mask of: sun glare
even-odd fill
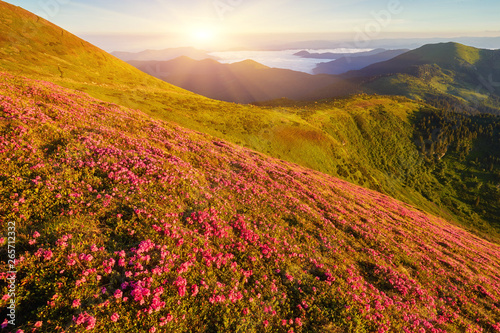
[[[215,37],[216,34],[215,34],[214,30],[207,28],[201,28],[194,30],[191,35],[193,40],[198,43],[206,43],[214,41]]]

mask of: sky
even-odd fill
[[[245,41],[274,37],[287,42],[309,39],[329,39],[362,41],[366,39],[413,37],[500,36],[500,21],[497,16],[500,11],[500,1],[494,0],[283,0],[104,0],[7,0],[7,2],[20,6],[45,18],[78,36],[97,39],[101,38],[101,45],[108,38],[140,41],[144,44],[159,38],[173,47],[190,46],[201,48],[214,47],[245,47]]]

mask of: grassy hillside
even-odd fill
[[[355,151],[339,150],[340,160],[331,153],[338,147],[342,147],[342,143],[323,132],[322,125],[311,125],[301,116],[311,112],[312,108],[306,107],[303,113],[292,108],[261,108],[214,101],[185,91],[149,76],[126,64],[42,19],[16,7],[0,1],[2,29],[10,33],[0,43],[0,51],[4,54],[14,52],[16,56],[1,56],[0,65],[3,70],[26,75],[33,78],[42,78],[61,85],[86,92],[95,97],[129,107],[139,109],[160,119],[169,120],[198,131],[202,131],[277,157],[294,162],[337,176],[337,165],[347,165],[357,158]],[[372,188],[384,189],[379,184],[384,181],[371,177],[359,183]],[[75,48],[82,59],[78,64],[69,52]],[[416,110],[419,106],[408,101],[405,110]],[[297,140],[287,141],[285,133],[296,135]],[[61,77],[56,73],[62,65],[66,74]],[[345,112],[340,108],[334,108],[329,113]],[[33,63],[24,59],[36,58],[39,63]],[[318,145],[318,137],[327,139]],[[106,76],[101,74],[110,71],[114,74]],[[382,103],[392,103],[391,99],[385,99]],[[329,115],[324,115],[322,119],[330,120]],[[355,165],[360,165],[364,162],[358,161]],[[28,28],[35,25],[36,29]]]
[[[48,80],[64,86],[86,92],[103,100],[115,102],[134,108],[140,108],[151,113],[160,113],[171,119],[184,119],[185,105],[195,105],[200,104],[208,109],[219,106],[219,103],[207,99],[147,75],[133,67],[47,21],[13,5],[0,1],[0,67],[4,71],[26,75],[30,77]]]
[[[3,226],[15,222],[17,266],[17,313],[15,329],[5,322],[3,331],[78,332],[414,332],[500,332],[500,247],[470,234],[441,219],[423,213],[393,199],[294,164],[283,162],[220,140],[155,119],[139,111],[127,109],[52,84],[1,74],[0,79],[0,211]],[[1,272],[7,272],[7,238],[0,238]],[[3,296],[0,306],[4,318],[9,297]]]
[[[498,235],[500,224],[500,205],[498,188],[500,164],[500,120],[498,116],[479,115],[468,116],[442,109],[438,109],[424,105],[419,106],[404,98],[359,95],[359,96],[311,104],[307,103],[282,109],[299,116],[313,126],[323,130],[324,136],[317,142],[331,142],[331,159],[322,161],[319,167],[335,170],[335,174],[354,183],[375,189],[423,208],[458,221],[472,230],[482,230],[483,234]],[[305,146],[312,135],[296,130],[287,136],[284,142],[302,142],[302,150],[295,148],[298,154],[308,151],[314,162],[314,148],[323,147],[317,153],[318,164],[328,148],[320,144]],[[287,102],[277,101],[271,109],[280,109],[279,105]]]
[[[417,49],[405,53],[387,61],[371,65],[359,71],[358,73],[354,72],[353,75],[363,74],[364,75],[380,75],[394,73],[404,72],[408,71],[411,66],[435,64],[445,69],[456,69],[467,64],[470,65],[475,65],[482,59],[490,54],[496,53],[497,51],[483,50],[467,46],[457,43],[449,42],[451,43],[442,43],[425,45]]]

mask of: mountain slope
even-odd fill
[[[57,26],[19,7],[0,1],[0,66],[2,70],[39,79],[44,79],[71,88],[87,92],[93,96],[111,102],[116,102],[129,107],[142,109],[147,112],[162,113],[171,119],[177,118],[182,119],[181,114],[185,112],[178,107],[186,103],[203,105],[207,108],[215,107],[217,103],[147,75],[128,64],[114,57]]]
[[[59,331],[134,332],[156,331],[201,332],[314,332],[416,332],[421,331],[444,332],[492,332],[500,330],[500,247],[474,236],[438,218],[424,214],[396,200],[297,165],[291,164],[152,118],[143,113],[93,99],[87,95],[53,85],[1,73],[0,78],[0,213],[3,220],[15,223],[17,236],[17,313],[15,330],[53,332]],[[7,272],[6,238],[1,238],[2,272]],[[0,304],[4,317],[10,297],[2,297]]]
[[[411,66],[426,65],[430,65],[435,64],[444,69],[449,69],[458,68],[467,64],[474,65],[484,54],[489,53],[488,50],[482,50],[456,43],[449,43],[431,44],[425,45],[415,50],[410,51],[397,57],[381,63],[372,65],[358,72],[359,74],[368,75],[379,75],[409,71]]]
[[[483,50],[456,43],[443,43],[427,45],[399,56],[390,60],[372,65],[360,70],[349,72],[342,76],[349,78],[361,78],[365,83],[364,91],[370,93],[393,94],[404,95],[408,97],[430,101],[435,98],[446,98],[454,100],[456,104],[463,104],[483,112],[500,113],[500,50]]]
[[[102,84],[112,84],[113,79],[119,78],[121,82],[130,84],[134,81],[164,88],[169,88],[174,91],[183,91],[172,86],[162,84],[153,80],[147,80],[140,72],[111,56],[105,52],[56,26],[47,21],[13,5],[0,1],[0,27],[2,34],[0,41],[0,63],[4,69],[21,72],[22,73],[29,72],[34,76],[58,77],[74,80],[80,83],[98,81]]]
[[[372,55],[364,56],[345,56],[330,62],[322,63],[318,64],[314,70],[313,69],[314,74],[342,74],[352,70],[358,70],[373,64],[389,60],[395,57],[410,51],[406,49],[400,50],[389,50]]]
[[[288,98],[297,100],[310,99],[312,94],[316,98],[324,98],[349,94],[354,91],[349,82],[332,76],[320,75],[313,75],[285,69],[270,68],[249,60],[231,64],[221,64],[214,60],[208,60],[196,61],[187,57],[180,58],[165,62],[157,61],[128,61],[131,65],[153,76],[180,87],[207,97],[230,102],[247,103],[270,100],[280,98]],[[334,84],[342,89],[330,90],[322,96],[317,96],[316,92],[320,89]]]

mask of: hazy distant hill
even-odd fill
[[[429,44],[450,42],[450,41],[480,48],[493,49],[500,49],[500,37],[457,37],[455,38],[407,38],[385,39],[376,39],[365,42],[355,43],[357,42],[343,42],[328,40],[316,40],[293,42],[286,43],[279,45],[274,45],[266,47],[265,49],[270,50],[309,49],[324,49],[347,48],[358,48],[362,47],[371,48],[398,49],[408,48],[409,49],[415,49],[424,45]]]
[[[303,99],[322,98],[344,95],[353,92],[353,86],[347,81],[337,77],[326,75],[312,75],[301,72],[267,67],[251,60],[230,64],[222,64],[210,59],[196,61],[187,57],[181,57],[167,62],[151,61],[129,61],[130,64],[147,73],[175,85],[210,98],[233,102],[247,103],[282,98],[287,98],[299,100]],[[337,87],[324,92],[320,95],[316,93],[323,88],[332,85]]]
[[[356,57],[373,55],[387,51],[384,49],[379,48],[369,51],[358,52],[352,53],[335,53],[331,52],[321,53],[312,53],[308,51],[301,51],[294,54],[296,56],[298,56],[302,58],[325,59],[337,59],[343,57]]]
[[[161,50],[147,50],[139,52],[118,52],[120,51],[112,52],[111,54],[122,60],[127,61],[133,60],[148,61],[152,60],[163,61],[171,60],[181,56],[186,56],[196,60],[211,59],[218,59],[216,57],[209,55],[207,51],[200,50],[190,47],[183,47],[179,48],[169,48]]]
[[[358,70],[373,64],[391,59],[397,56],[410,51],[407,49],[403,49],[399,50],[389,50],[371,55],[361,56],[354,56],[357,54],[342,57],[336,60],[330,62],[322,63],[318,64],[314,70],[313,69],[314,74],[341,74],[353,70]]]

